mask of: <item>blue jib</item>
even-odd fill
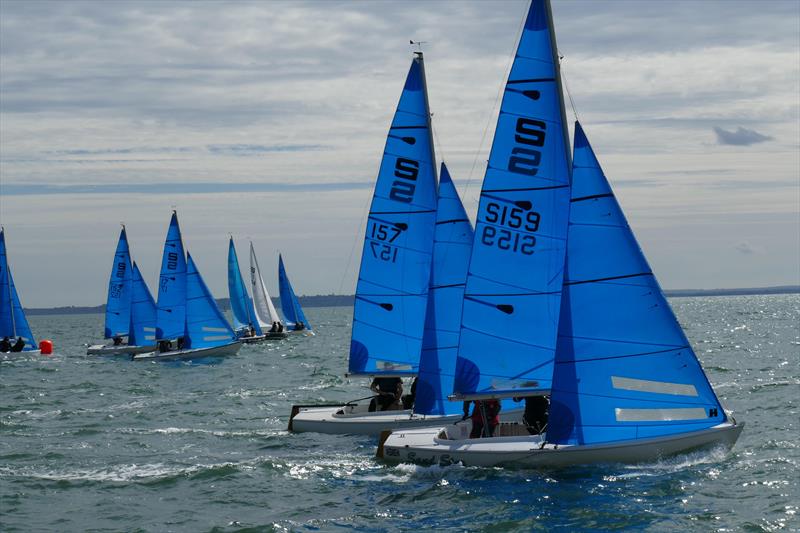
[[[154,344],[155,340],[156,315],[157,313],[156,304],[146,284],[136,263],[133,263],[132,290],[130,317],[130,323],[128,344],[132,346],[137,345],[149,345]]]
[[[573,182],[565,277],[547,441],[560,444],[591,444],[683,433],[713,427],[727,419],[693,351],[664,296],[621,210],[580,125],[575,123]]]
[[[184,349],[191,349],[203,348],[223,345],[234,341],[236,337],[232,329],[218,307],[213,297],[201,276],[191,256],[188,254],[186,280],[186,320],[184,338]]]

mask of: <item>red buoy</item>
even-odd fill
[[[53,352],[53,342],[50,340],[43,340],[39,342],[39,347],[42,355],[51,355]]]

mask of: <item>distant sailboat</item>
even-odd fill
[[[40,352],[27,320],[16,289],[9,264],[5,238],[4,228],[0,227],[0,341],[8,342],[8,346],[3,346],[2,353],[14,353],[21,352],[27,354],[35,354]]]
[[[154,330],[145,335],[141,333],[137,336],[131,333],[136,326],[140,329],[147,327],[154,328],[155,304],[138,270],[134,271],[131,260],[126,230],[124,225],[121,230],[109,280],[105,319],[104,338],[115,340],[113,344],[102,344],[92,345],[87,348],[87,355],[121,355],[148,352],[154,349]],[[133,313],[134,290],[139,298],[137,305],[137,315]],[[153,308],[145,309],[151,303]],[[134,279],[138,272],[138,280]],[[124,337],[129,337],[125,343]],[[153,316],[152,321],[147,317]]]
[[[279,284],[280,300],[286,327],[291,332],[302,332],[307,335],[314,335],[311,326],[306,318],[293,289],[285,269],[284,263],[281,254],[279,254]]]
[[[271,339],[276,338],[285,338],[289,335],[283,322],[280,318],[268,292],[262,276],[252,242],[250,244],[250,261],[251,287],[256,315],[256,318],[261,328],[264,335]]]
[[[580,125],[576,123],[574,168],[570,187],[568,146],[561,141],[566,130],[557,56],[549,1],[533,0],[509,77],[481,197],[478,225],[465,294],[458,364],[453,381],[453,399],[505,398],[511,395],[529,398],[550,397],[549,413],[542,427],[500,425],[493,436],[468,439],[467,423],[426,430],[400,430],[384,437],[377,454],[387,460],[491,466],[551,467],[600,462],[641,462],[700,448],[733,446],[743,427],[725,413],[651,271],[631,231]],[[491,341],[477,327],[481,324],[493,335]]]
[[[161,270],[156,322],[157,351],[134,355],[133,360],[184,360],[232,355],[237,353],[241,345],[202,278],[191,256],[185,255],[177,214],[173,212],[165,244]]]
[[[249,343],[263,341],[268,337],[263,334],[254,308],[253,301],[250,297],[241,274],[237,255],[232,236],[229,241],[228,262],[228,284],[231,308],[234,319],[234,329],[238,338],[243,342]]]

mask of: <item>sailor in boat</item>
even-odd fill
[[[377,410],[382,411],[400,409],[399,400],[401,399],[403,390],[402,379],[398,377],[375,377],[369,388],[377,394],[370,403],[369,408],[369,412],[373,412]]]
[[[495,428],[499,425],[499,414],[501,409],[501,405],[499,401],[495,399],[489,399],[485,400],[474,400],[473,412],[471,416],[472,426],[470,437],[472,439],[484,437],[493,437]],[[463,405],[463,415],[462,420],[466,420],[469,416],[469,411],[470,401],[465,401]],[[488,425],[484,424],[484,420],[489,420]]]
[[[171,341],[167,340],[160,340],[158,343],[158,347],[160,352],[164,353],[165,352],[171,351]]]
[[[123,342],[123,337],[118,335],[117,335],[112,338],[114,347],[115,346],[121,346]]]
[[[5,336],[0,342],[0,352],[6,353],[11,351],[11,344],[8,336]]]
[[[182,350],[185,342],[184,337],[178,337],[177,340],[177,350]]]
[[[415,377],[412,382],[410,389],[410,393],[406,395],[402,396],[402,403],[404,409],[412,409],[414,405],[415,400],[418,377]]]
[[[306,329],[306,327],[303,322],[298,320],[295,326],[295,331],[301,331],[305,329]]]
[[[284,327],[282,323],[278,322],[277,325],[277,330],[280,334],[281,333],[284,331]]]
[[[23,337],[18,337],[16,343],[12,346],[10,351],[13,352],[22,352],[25,346],[25,341],[21,338]]]
[[[525,397],[517,397],[513,398],[513,402],[519,402],[524,400],[524,408],[523,421],[529,434],[534,435],[539,435],[545,432],[547,424],[549,412],[549,397],[545,396],[529,396]]]

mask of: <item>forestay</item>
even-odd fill
[[[159,284],[156,333],[157,340],[165,340],[174,339],[183,335],[184,331],[186,306],[186,261],[177,214],[173,212],[164,247]]]
[[[351,345],[349,357],[349,373],[356,375],[412,375],[418,371],[430,275],[436,205],[436,179],[429,110],[422,54],[418,53],[412,62],[387,139],[368,218],[355,299]]]
[[[431,278],[414,408],[414,412],[426,415],[446,415],[461,412],[461,403],[448,401],[447,397],[452,387],[455,371],[464,289],[473,239],[473,229],[446,166],[441,164]]]
[[[36,350],[38,347],[27,320],[16,289],[8,260],[4,229],[0,228],[0,338],[9,337],[13,345],[14,339],[21,337],[25,344],[23,351]]]
[[[155,339],[156,316],[157,312],[155,302],[146,284],[136,263],[133,261],[132,288],[131,292],[130,323],[128,344],[132,346],[137,345],[149,345],[154,343]]]
[[[475,398],[486,396],[499,397],[546,393],[551,384],[561,293],[569,204],[570,160],[556,46],[548,2],[534,0],[529,9],[515,59],[506,85],[488,165],[481,192],[474,242],[466,285],[458,359],[453,389],[456,397]]]
[[[726,420],[726,416],[695,355],[662,292],[621,210],[580,125],[575,126],[573,182],[565,280],[547,441],[562,444],[591,444],[668,435],[709,428]]]
[[[125,228],[123,225],[119,238],[109,279],[106,309],[104,334],[105,338],[129,335],[131,316],[131,284],[132,280],[130,252]]]
[[[218,346],[232,342],[237,338],[221,312],[200,274],[191,256],[188,254],[187,265],[186,290],[186,318],[184,344],[184,349],[194,349]]]
[[[270,328],[274,322],[281,323],[281,320],[272,302],[262,277],[252,242],[250,244],[250,260],[251,286],[255,311],[258,322],[261,328]]]
[[[237,331],[253,326],[258,336],[262,334],[260,326],[256,320],[252,302],[249,296],[243,279],[241,274],[237,255],[232,237],[229,242],[228,265],[228,284],[230,300],[234,322],[234,329]]]
[[[279,286],[281,306],[287,327],[294,329],[298,322],[302,322],[306,330],[311,330],[311,327],[307,320],[296,296],[285,269],[284,263],[282,259],[282,255],[279,254]]]

